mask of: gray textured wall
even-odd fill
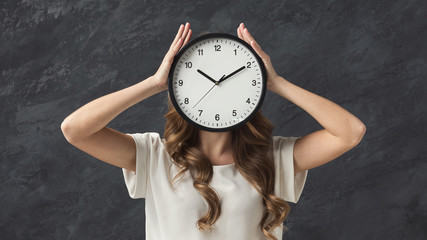
[[[290,230],[284,234],[284,239],[427,239],[427,204],[425,187],[427,182],[426,139],[427,14],[425,0],[379,1],[286,1],[278,2],[240,1],[106,1],[102,2],[82,0],[73,4],[68,1],[9,1],[0,2],[0,114],[1,143],[0,182],[0,239],[145,239],[144,199],[133,200],[128,195],[120,169],[93,158],[66,142],[59,125],[67,115],[91,100],[134,84],[155,73],[181,22],[191,21],[194,36],[204,31],[235,33],[238,24],[243,21],[270,57],[278,73],[297,85],[335,102],[361,119],[368,129],[360,145],[329,163],[309,171],[306,186],[298,204],[291,204],[291,214],[285,224]],[[322,128],[313,118],[296,105],[268,91],[262,111],[275,125],[274,135],[301,136]],[[122,132],[163,131],[167,95],[164,91],[128,109],[107,125]]]

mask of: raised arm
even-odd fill
[[[71,144],[94,157],[112,165],[130,170],[135,171],[136,159],[136,147],[132,137],[106,126],[111,121],[118,115],[130,107],[151,96],[167,89],[167,77],[174,57],[180,48],[188,42],[191,36],[190,24],[188,22],[185,26],[181,24],[177,34],[156,73],[148,78],[138,83],[123,89],[106,95],[96,99],[86,104],[75,111],[64,119],[61,125],[61,129],[66,140]]]
[[[322,125],[324,129],[313,132],[297,140],[294,146],[294,166],[295,174],[301,171],[317,167],[331,161],[341,155],[350,150],[360,142],[366,131],[365,125],[355,116],[343,108],[331,101],[306,90],[293,84],[277,74],[272,66],[270,58],[261,48],[242,23],[237,30],[238,36],[250,44],[262,59],[266,67],[268,80],[267,81],[267,86],[269,90],[287,99],[302,108]]]

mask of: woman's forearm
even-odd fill
[[[103,128],[118,115],[125,110],[139,102],[159,92],[160,91],[155,82],[152,76],[143,81],[118,91],[100,97],[84,105],[65,118],[61,125],[62,132],[68,141],[76,140],[93,134]]]
[[[356,142],[365,133],[365,125],[355,116],[337,104],[329,100],[304,89],[288,81],[282,77],[278,76],[278,78],[271,90],[277,94],[283,97],[297,105],[303,109],[319,122],[327,131],[333,135],[341,138],[351,143]]]

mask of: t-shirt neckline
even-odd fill
[[[234,166],[235,164],[236,163],[232,163],[230,164],[216,165],[211,165],[215,168],[220,168]]]

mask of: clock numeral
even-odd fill
[[[247,68],[251,68],[251,62],[247,62]]]
[[[234,52],[236,56],[237,54],[237,49],[234,49]]]
[[[249,97],[246,101],[246,103],[250,104],[250,99]]]
[[[192,68],[192,62],[185,62],[186,68]]]
[[[215,115],[215,120],[218,121],[220,120],[220,115],[218,114]]]
[[[189,99],[187,98],[185,98],[184,103],[187,104],[189,103]]]
[[[199,111],[199,115],[200,117],[203,111],[204,110],[202,110],[197,110]]]
[[[221,51],[221,45],[214,45],[215,49],[215,51]]]
[[[256,80],[252,80],[252,86],[256,86]]]
[[[203,55],[203,49],[198,49],[198,55]]]
[[[235,109],[234,111],[233,109],[232,116],[237,116],[237,113]]]
[[[182,86],[183,84],[183,80],[179,80],[178,83],[179,86]]]

